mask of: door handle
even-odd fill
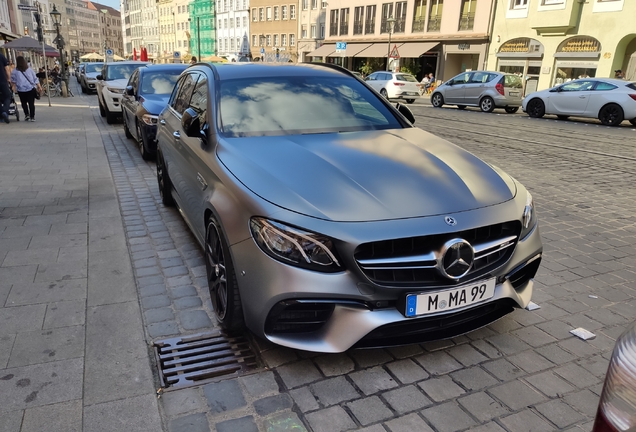
[[[166,124],[166,121],[163,119],[162,119],[158,122],[163,126],[167,125]]]
[[[207,183],[204,179],[200,173],[197,173],[197,179],[198,181],[201,185],[202,190],[205,190],[207,187],[208,186]]]
[[[579,98],[584,99],[587,97],[584,95],[580,95]]]
[[[180,139],[180,133],[178,131],[174,131],[176,132],[173,132],[173,135],[175,139]]]

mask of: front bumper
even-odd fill
[[[94,81],[87,80],[86,83],[87,88],[91,91],[95,91],[96,93],[96,81],[92,80]]]
[[[121,101],[123,96],[123,88],[121,92],[110,92],[105,85],[102,89],[102,93],[103,99],[110,113],[122,113]]]
[[[497,277],[494,296],[486,301],[450,311],[408,318],[402,312],[407,293],[447,291],[453,287],[427,288],[377,285],[365,277],[351,260],[345,264],[346,271],[338,273],[321,273],[290,266],[275,260],[264,254],[252,239],[244,240],[231,247],[241,294],[246,324],[257,335],[282,346],[309,351],[335,353],[358,347],[401,345],[453,337],[484,326],[512,311],[514,307],[522,308],[527,306],[532,296],[533,280],[541,259],[542,247],[538,225],[522,241],[518,241],[510,258],[498,268],[478,280]],[[293,320],[306,319],[313,322],[300,331],[287,332],[276,326],[276,315],[284,312]],[[405,221],[391,221],[397,225]]]

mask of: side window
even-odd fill
[[[474,72],[470,80],[470,83],[477,83],[481,84],[489,81],[489,78],[488,80],[490,74],[483,72]]]
[[[207,121],[207,107],[208,93],[207,78],[202,76],[197,82],[192,95],[189,106],[198,114],[202,127]]]
[[[366,81],[373,81],[377,79],[377,75],[376,74],[373,74],[369,75],[366,79]]]
[[[175,111],[180,115],[188,108],[190,101],[191,96],[195,85],[198,74],[193,74],[191,73],[186,75],[182,81],[182,84],[179,90],[172,106]]]
[[[606,91],[615,89],[617,86],[607,83],[603,82],[598,82],[594,90],[599,91]]]
[[[140,74],[138,70],[136,70],[131,77],[129,81],[128,85],[133,87],[134,93],[137,94],[139,85],[139,80]]]
[[[595,81],[576,81],[565,84],[561,87],[561,91],[565,92],[582,91],[589,91],[594,87]]]
[[[186,77],[182,76],[177,82],[174,87],[170,97],[168,101],[168,105],[172,107],[174,107],[174,103],[176,99],[176,95],[177,95],[181,86],[181,85]]]

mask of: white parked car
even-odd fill
[[[625,120],[629,120],[636,127],[636,83],[618,79],[600,78],[582,78],[545,90],[536,92],[529,95],[523,100],[522,109],[531,117],[540,118],[547,114],[557,115],[558,119],[565,120],[571,116],[597,118],[606,126],[618,126]]]
[[[121,61],[123,62],[104,63],[101,74],[97,76],[97,87],[96,85],[99,107],[101,116],[106,118],[107,123],[110,124],[114,122],[116,117],[121,116],[122,111],[121,104],[123,93],[133,72],[140,66],[147,64],[147,62],[133,61]]]
[[[416,78],[407,73],[398,73],[387,71],[379,71],[371,74],[365,79],[366,83],[377,91],[386,98],[391,99],[403,99],[410,104],[414,102],[419,96],[419,84]]]

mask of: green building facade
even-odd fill
[[[209,56],[215,55],[216,51],[215,18],[215,4],[214,0],[193,0],[190,4],[190,53],[195,56],[200,60]]]

